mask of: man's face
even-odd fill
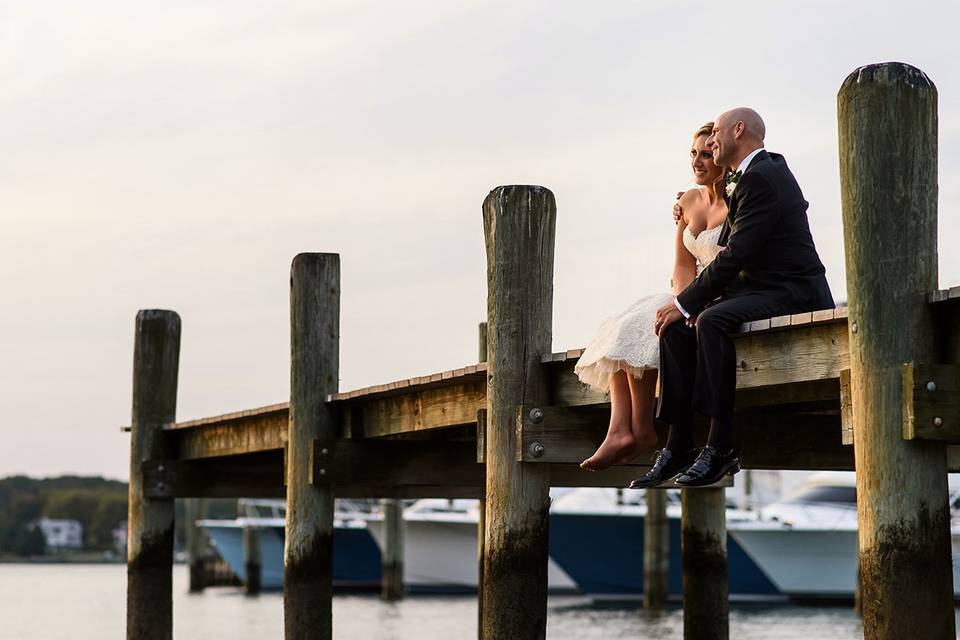
[[[731,165],[736,153],[736,141],[734,135],[734,123],[731,123],[729,118],[722,115],[715,121],[714,128],[706,142],[706,147],[712,151],[715,164],[733,169]]]

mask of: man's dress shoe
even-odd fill
[[[636,489],[655,487],[671,479],[690,465],[698,451],[694,448],[674,453],[665,448],[657,452],[657,457],[651,469],[642,477],[634,480],[630,483],[629,488]]]
[[[708,445],[701,452],[689,469],[676,480],[676,484],[681,486],[690,487],[711,485],[721,480],[725,475],[738,473],[740,466],[738,455],[733,448],[723,455],[715,448]]]

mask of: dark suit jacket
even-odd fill
[[[834,303],[825,275],[825,269],[818,255],[808,224],[807,202],[782,155],[761,151],[752,160],[742,175],[730,200],[728,216],[718,242],[726,247],[677,298],[687,312],[695,316],[717,297],[733,297],[747,293],[762,293],[800,312],[832,308]]]

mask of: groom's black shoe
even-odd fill
[[[713,484],[721,480],[725,475],[737,473],[740,469],[740,464],[738,454],[733,448],[723,455],[715,448],[708,445],[703,448],[696,460],[685,473],[677,478],[676,484],[685,487],[705,486]]]
[[[694,459],[697,453],[696,447],[675,453],[665,448],[659,451],[652,467],[645,475],[632,481],[629,486],[630,489],[637,489],[655,487],[669,480],[688,467]]]

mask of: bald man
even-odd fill
[[[733,415],[737,354],[729,333],[748,321],[834,307],[834,302],[809,227],[807,213],[808,204],[782,155],[764,151],[765,124],[754,109],[740,108],[721,113],[706,144],[716,164],[729,169],[726,188],[729,212],[718,239],[723,250],[674,301],[658,310],[654,326],[660,338],[660,372],[662,389],[657,418],[671,425],[668,440],[648,474],[632,482],[631,489],[657,486],[676,476],[679,486],[710,485],[739,470],[739,459],[733,444]],[[692,436],[692,422],[695,411],[711,418],[707,446],[696,450]]]

